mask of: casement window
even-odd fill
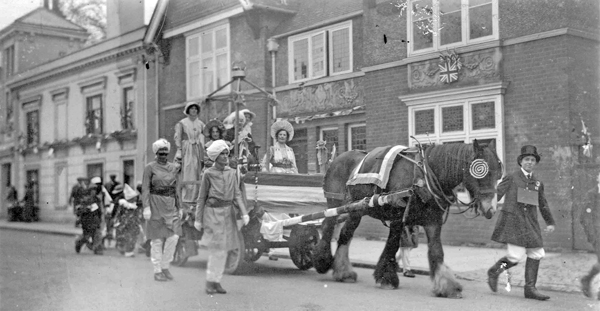
[[[186,79],[187,99],[189,100],[208,95],[230,81],[230,45],[229,24],[219,26],[204,30],[201,32],[190,35],[186,38]],[[229,92],[229,86],[222,91]]]
[[[331,153],[335,145],[336,153],[337,155],[339,152],[338,132],[338,128],[336,127],[327,127],[325,128],[321,128],[320,131],[320,140],[326,141],[326,146],[329,154],[331,155]]]
[[[40,127],[39,118],[39,110],[34,110],[26,112],[26,126],[27,136],[26,138],[27,146],[38,146],[40,139],[40,134],[39,125]]]
[[[288,57],[289,61],[288,66],[290,84],[291,83],[299,82],[322,77],[348,73],[353,71],[352,32],[352,21],[349,21],[337,24],[291,37],[288,38]]]
[[[364,123],[362,124],[355,124],[348,126],[348,150],[367,150],[366,127]]]
[[[135,104],[134,91],[133,86],[128,87],[123,87],[122,92],[121,117],[121,126],[123,130],[134,129],[134,108]]]
[[[411,136],[416,138],[422,144],[434,143],[438,144],[462,142],[471,144],[475,138],[485,143],[495,140],[497,154],[503,160],[503,96],[506,85],[499,83],[490,84],[447,91],[441,91],[403,96],[399,97],[408,107],[408,129],[410,145],[415,145],[416,141]]]
[[[85,123],[86,129],[86,134],[103,134],[103,103],[102,105],[103,97],[101,93],[97,95],[86,97],[86,119]]]
[[[88,163],[86,166],[88,178],[99,177],[103,180],[104,180],[104,168],[103,170],[104,164],[102,163]]]
[[[409,54],[425,53],[498,39],[498,0],[405,0],[409,2],[405,9],[408,22]]]

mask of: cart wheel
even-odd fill
[[[228,252],[226,261],[225,270],[224,272],[228,274],[239,274],[241,270],[242,264],[244,260],[245,254],[245,246],[244,239],[241,233],[238,230],[238,235],[239,247],[235,249]]]
[[[180,267],[185,265],[188,259],[186,247],[185,239],[179,239],[177,243],[175,251],[173,256],[173,260],[170,262],[175,266],[180,266]]]
[[[294,264],[301,270],[305,270],[309,269],[313,266],[312,257],[313,250],[320,238],[318,230],[313,226],[301,225],[297,225],[292,228],[289,240],[289,248],[290,256]]]

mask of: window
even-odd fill
[[[134,95],[134,91],[133,87],[124,87],[123,90],[123,96],[121,108],[121,126],[123,130],[134,129],[134,101],[135,103]]]
[[[99,177],[103,180],[104,173],[103,168],[103,163],[93,163],[91,164],[87,164],[87,175],[89,179],[93,178],[94,177]]]
[[[86,98],[86,119],[85,123],[86,129],[86,134],[103,134],[103,118],[102,99],[102,95],[94,95]]]
[[[410,53],[421,53],[434,51],[486,41],[498,39],[498,0],[410,0],[407,14],[410,49]]]
[[[207,95],[229,82],[230,76],[229,25],[226,24],[191,35],[186,38],[186,74],[187,98],[192,99]],[[222,91],[229,92],[229,86]]]
[[[13,118],[14,114],[14,110],[12,101],[11,100],[10,92],[6,92],[5,96],[6,102],[6,133],[11,133],[13,130],[14,122]]]
[[[289,54],[289,79],[290,83],[298,82],[321,77],[352,72],[353,68],[352,63],[353,59],[352,48],[352,22],[349,21],[288,38]]]
[[[27,138],[26,136],[27,142],[27,146],[37,146],[39,143],[40,136],[39,127],[39,110],[34,110],[26,113],[26,122]]]
[[[401,96],[400,98],[408,107],[408,131],[410,144],[415,145],[416,141],[410,137],[413,136],[422,144],[434,143],[439,144],[463,142],[470,143],[475,139],[488,143],[495,139],[497,155],[503,160],[503,96],[506,84],[499,82],[480,86],[466,87],[454,90],[448,90]]]
[[[135,164],[134,160],[123,160],[123,183],[128,185],[134,189],[136,188],[135,173]]]
[[[13,45],[4,50],[5,69],[6,74],[6,78],[10,77],[11,76],[15,73],[15,46]]]
[[[25,190],[25,196],[29,195],[33,196],[33,201],[36,206],[39,204],[39,174],[37,169],[33,169],[35,170],[27,170],[26,173],[26,178],[27,182]]]
[[[329,157],[330,159],[331,157],[332,151],[335,145],[336,153],[334,154],[338,154],[337,150],[339,145],[338,140],[338,129],[336,128],[322,128],[320,132],[320,140],[326,141],[326,147],[328,151]]]
[[[348,150],[367,150],[366,129],[366,124],[358,124],[356,125],[350,125],[348,129],[348,146],[349,146]]]

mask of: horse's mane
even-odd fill
[[[442,187],[447,191],[447,188],[454,186],[462,181],[464,171],[474,157],[473,144],[455,143],[452,144],[446,144],[429,146],[425,151],[427,162],[434,172],[440,182]]]

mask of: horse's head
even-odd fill
[[[495,150],[495,142],[493,141],[488,145],[483,145],[474,140],[473,145],[474,157],[469,165],[469,169],[464,171],[463,184],[473,199],[473,203],[482,214],[488,219],[492,218],[497,209],[497,182],[502,177],[503,171],[502,164]]]

